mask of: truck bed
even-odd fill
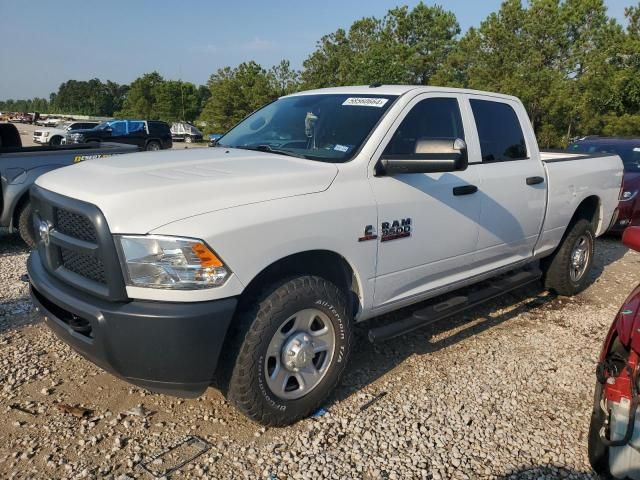
[[[606,153],[585,154],[562,151],[541,151],[540,155],[544,166],[548,184],[547,193],[547,211],[543,225],[542,233],[535,249],[536,256],[542,256],[559,244],[569,222],[578,206],[589,196],[597,197],[599,205],[599,217],[595,232],[597,236],[602,235],[608,228],[618,203],[623,171],[622,161],[618,155]],[[580,161],[579,167],[574,161]]]

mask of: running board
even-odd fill
[[[368,337],[372,343],[376,343],[391,339],[459,313],[513,290],[517,289],[539,280],[542,276],[542,272],[538,269],[518,271],[518,272],[494,281],[486,287],[463,295],[454,296],[444,301],[414,312],[412,316],[398,321],[369,330]]]

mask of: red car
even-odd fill
[[[571,144],[569,150],[578,152],[593,153],[617,153],[623,161],[624,167],[624,174],[619,206],[616,215],[617,215],[609,230],[613,233],[622,233],[628,225],[640,223],[640,201],[638,194],[640,187],[640,138],[596,137],[586,137]]]
[[[640,372],[640,285],[638,285],[628,297],[619,311],[608,333],[601,352],[596,372],[597,379],[588,442],[590,463],[596,472],[605,478],[611,478],[640,480],[640,417],[637,413]],[[640,226],[627,227],[623,234],[623,243],[631,248],[640,252]]]

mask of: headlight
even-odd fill
[[[43,136],[46,137],[48,137],[50,132],[44,132]]]
[[[83,134],[77,133],[73,133],[67,136],[67,137],[74,141],[79,142],[83,140],[84,138]]]
[[[223,284],[230,275],[230,270],[203,241],[195,239],[175,237],[170,237],[148,235],[148,236],[116,236],[120,256],[121,264],[129,285],[134,286],[152,288],[189,290],[217,287]]]
[[[632,199],[636,196],[637,192],[638,191],[623,191],[620,196],[620,200],[625,201],[631,200]]]

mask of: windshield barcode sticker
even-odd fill
[[[389,100],[385,98],[376,98],[354,97],[350,97],[344,101],[342,105],[359,106],[379,107],[383,107]]]

